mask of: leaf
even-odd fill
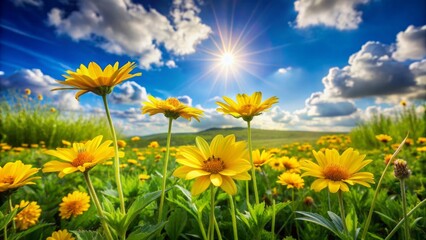
[[[0,229],[3,229],[10,223],[17,213],[18,209],[17,208],[13,210],[13,211],[8,214],[4,216],[3,215],[0,221]]]
[[[161,223],[154,225],[150,226],[146,226],[142,227],[131,233],[130,234],[127,238],[127,240],[147,240],[151,239],[155,237],[158,231],[162,231],[161,230],[164,226],[167,223],[165,222],[161,222]]]
[[[300,214],[305,216],[306,217],[296,218],[296,220],[300,220],[312,222],[324,227],[332,232],[336,235],[339,236],[340,234],[339,232],[331,222],[320,215],[319,214],[301,211],[296,211],[296,213]]]
[[[392,223],[396,223],[398,222],[385,214],[377,211],[374,211],[375,213],[388,220],[392,222]]]
[[[184,209],[178,208],[169,216],[168,221],[167,225],[166,223],[165,229],[167,234],[170,239],[175,240],[179,239],[179,237],[183,230],[186,225],[187,219],[187,214]]]
[[[8,238],[10,240],[16,239],[17,240],[22,239],[26,239],[23,237],[39,229],[54,224],[46,223],[40,223],[26,230],[13,235]]]
[[[142,210],[153,201],[160,197],[161,195],[161,191],[155,191],[157,192],[153,192],[149,193],[137,198],[132,204],[129,209],[125,218],[124,217],[124,222],[123,226],[127,231],[127,229],[131,223],[136,217],[140,212]]]
[[[95,231],[77,230],[73,230],[69,232],[71,232],[75,235],[78,240],[85,240],[89,239],[94,240],[102,240],[105,238],[99,232]]]
[[[327,212],[333,223],[337,230],[341,232],[342,230],[343,232],[343,225],[342,220],[339,216],[334,213],[330,211]]]

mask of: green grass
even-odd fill
[[[106,119],[104,116],[84,116],[76,112],[68,112],[52,111],[53,105],[15,93],[11,93],[8,98],[2,98],[0,101],[0,142],[4,142],[15,147],[24,144],[39,144],[42,140],[48,148],[60,146],[63,139],[71,142],[90,139],[98,135],[104,135],[105,138],[109,138],[110,134]]]
[[[297,131],[269,130],[257,129],[252,129],[253,148],[274,147],[280,147],[284,144],[287,144],[295,142],[303,142],[314,143],[319,137],[324,135],[341,134],[336,132],[319,132]],[[190,145],[195,145],[195,136],[200,136],[209,141],[215,136],[219,134],[225,135],[234,134],[236,135],[237,140],[247,140],[247,128],[212,128],[206,130],[194,133],[173,133],[171,143],[172,146]],[[140,141],[130,144],[135,147],[145,147],[152,141],[158,141],[161,147],[166,145],[166,132],[161,134],[157,134],[145,136],[142,136]]]
[[[398,143],[402,141],[408,133],[410,138],[415,140],[426,135],[426,112],[420,113],[416,113],[415,106],[405,108],[402,112],[389,116],[382,115],[382,114],[373,116],[369,121],[360,124],[349,133],[354,146],[358,148],[367,149],[371,149],[380,147],[380,142],[375,137],[376,135],[383,134],[390,135],[393,139],[392,143]]]

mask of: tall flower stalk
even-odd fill
[[[162,219],[164,205],[166,184],[168,175],[167,172],[169,158],[170,152],[171,134],[172,124],[173,120],[182,117],[188,120],[194,118],[198,121],[203,112],[200,110],[186,105],[181,102],[176,98],[171,97],[165,100],[158,99],[150,95],[148,97],[149,101],[143,103],[142,112],[143,114],[147,113],[151,116],[159,113],[163,113],[168,120],[167,144],[165,158],[163,166],[163,178],[161,190],[160,204],[159,207],[158,222],[160,223]]]
[[[253,162],[252,151],[251,126],[251,122],[255,116],[262,114],[262,112],[272,107],[272,105],[278,102],[278,97],[272,97],[262,102],[262,92],[255,92],[250,96],[243,94],[237,94],[236,98],[237,102],[225,96],[223,98],[225,102],[215,102],[220,106],[216,111],[231,115],[236,118],[241,118],[247,122],[248,134],[249,155],[249,159],[252,167],[251,173],[251,177],[253,181],[253,188],[255,199],[256,204],[259,204],[259,199],[257,186],[256,179],[255,167]],[[246,199],[247,203],[249,203],[249,197],[247,193]]]
[[[117,139],[107,102],[106,96],[112,92],[114,87],[124,81],[137,76],[141,76],[141,73],[131,74],[129,73],[136,67],[135,63],[128,62],[120,68],[118,61],[113,65],[108,65],[102,70],[98,64],[94,62],[90,62],[87,67],[81,63],[80,67],[75,72],[68,70],[66,75],[62,75],[65,77],[65,81],[56,81],[59,83],[66,86],[52,89],[52,91],[59,90],[79,90],[74,97],[78,100],[80,96],[89,92],[94,93],[102,97],[111,133],[113,140],[115,156],[114,157],[114,172],[120,204],[120,209],[123,214],[125,214],[125,204],[121,181],[120,172],[119,152],[118,151]]]
[[[404,224],[404,236],[405,240],[410,239],[409,232],[409,224],[407,220],[407,205],[405,189],[405,180],[410,177],[412,171],[408,168],[407,163],[407,162],[401,159],[397,159],[394,163],[394,176],[400,180],[400,187],[401,193],[402,205]]]

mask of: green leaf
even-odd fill
[[[327,212],[333,223],[335,227],[339,232],[343,231],[343,225],[342,220],[339,216],[334,213],[330,211]]]
[[[162,231],[161,230],[164,226],[167,223],[165,222],[161,222],[161,223],[151,226],[145,226],[140,228],[135,231],[132,232],[127,238],[127,240],[147,240],[151,239],[155,237],[158,231]]]
[[[88,240],[86,239],[95,240],[102,240],[105,238],[99,232],[95,231],[77,230],[72,230],[74,231],[69,231],[73,233],[78,240]]]
[[[142,210],[148,205],[155,200],[161,196],[161,191],[155,191],[157,192],[152,192],[139,197],[133,202],[128,211],[126,217],[124,221],[123,227],[127,230],[127,229],[131,223],[136,217],[140,212]]]
[[[167,225],[166,223],[165,229],[167,234],[170,239],[175,240],[179,239],[179,237],[183,230],[186,225],[187,219],[187,214],[184,209],[178,208],[169,216],[168,221]]]
[[[332,232],[336,235],[339,236],[340,234],[338,230],[335,227],[332,222],[331,222],[320,215],[316,213],[313,213],[301,211],[296,211],[296,213],[306,216],[304,217],[296,218],[296,220],[300,220],[305,221],[312,222],[319,225],[324,227]]]
[[[53,224],[47,223],[38,223],[38,224],[26,230],[13,235],[8,238],[9,240],[13,240],[15,239],[17,240],[22,239],[26,239],[23,237],[41,228],[43,228],[50,225],[54,225]]]
[[[4,215],[1,212],[0,214],[2,214],[2,217],[0,221],[0,229],[4,229],[12,220],[16,215],[18,210],[19,209],[14,209],[13,211],[8,214]]]

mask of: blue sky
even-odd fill
[[[42,94],[62,111],[77,111],[83,114],[103,114],[102,103],[98,95],[87,94],[75,101],[72,92],[49,92],[66,71],[94,61],[104,67],[119,61],[120,65],[133,60],[138,66],[134,72],[142,72],[142,76],[134,78],[116,87],[109,98],[116,123],[129,135],[144,135],[165,131],[166,120],[161,116],[148,117],[140,113],[141,104],[148,94],[164,99],[173,96],[205,111],[205,116],[200,123],[181,120],[175,123],[174,130],[178,132],[197,131],[212,127],[244,126],[243,122],[217,113],[215,101],[225,95],[234,98],[237,93],[251,93],[262,90],[264,97],[278,96],[281,101],[269,111],[253,120],[253,127],[269,129],[289,129],[323,131],[346,131],[377,113],[392,114],[402,109],[398,104],[402,99],[424,112],[422,105],[426,97],[426,2],[413,0],[283,0],[279,1],[175,0],[140,1],[134,0],[6,0],[1,2],[0,41],[0,85],[2,90],[31,88],[35,94]],[[233,60],[231,64],[223,63],[224,55]]]

